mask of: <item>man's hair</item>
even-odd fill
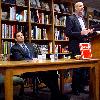
[[[81,3],[83,4],[83,2],[82,2],[76,2],[74,6],[76,10],[76,7]]]
[[[18,31],[14,33],[14,38],[16,38],[16,34],[20,32],[23,34],[21,31]]]

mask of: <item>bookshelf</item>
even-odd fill
[[[67,38],[65,34],[66,24],[66,20],[67,16],[71,15],[72,13],[72,8],[73,10],[72,6],[72,2],[68,1],[58,0],[60,1],[55,0],[53,6],[54,4],[54,45],[55,49],[54,53],[57,54],[58,54],[58,58],[63,58],[69,54],[68,47],[68,40],[69,42],[68,36]]]
[[[71,53],[68,52],[68,41],[69,41],[68,37],[65,36],[66,22],[66,18],[73,13],[74,9],[73,8],[74,2],[73,2],[70,0],[48,0],[50,1],[44,0],[0,0],[0,27],[1,25],[0,32],[0,53],[7,54],[11,53],[10,52],[10,48],[13,44],[14,42],[14,38],[13,36],[16,31],[19,30],[23,31],[26,41],[32,42],[33,43],[37,43],[40,47],[41,49],[45,47],[46,51],[48,50],[49,51],[45,53],[49,55],[52,54],[58,54],[58,58],[62,58],[67,55]],[[90,10],[89,9],[86,5],[85,8],[85,18],[87,22],[88,26],[88,27],[95,24],[99,23],[100,25],[100,11],[94,9]],[[88,17],[91,15],[93,18]]]
[[[3,54],[9,54],[10,52],[10,48],[14,43],[14,33],[19,30],[23,32],[25,36],[25,40],[33,43],[37,43],[39,45],[40,49],[45,48],[46,52],[47,55],[54,54],[59,54],[57,55],[61,58],[65,56],[63,55],[69,54],[68,49],[68,37],[65,36],[66,21],[66,17],[72,14],[73,9],[72,4],[72,2],[68,0],[48,0],[50,1],[44,0],[0,0],[0,9],[1,7],[0,14],[0,27],[1,25],[0,32],[0,53]]]

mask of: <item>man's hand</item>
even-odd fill
[[[93,33],[93,30],[95,29],[85,29],[81,31],[81,35],[87,35]]]

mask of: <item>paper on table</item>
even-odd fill
[[[98,35],[99,33],[100,35],[100,31],[96,31]]]

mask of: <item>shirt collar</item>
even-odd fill
[[[77,13],[73,13],[75,14],[77,18],[83,18],[82,14],[80,17]]]

